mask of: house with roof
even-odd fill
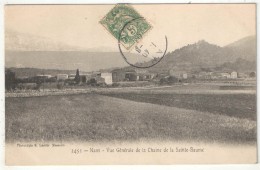
[[[108,85],[112,85],[113,84],[112,73],[106,72],[103,73],[102,72],[100,76],[104,79],[104,82]]]
[[[238,77],[238,73],[235,71],[234,71],[230,73],[230,78],[233,79],[237,79]]]
[[[68,74],[57,74],[57,80],[59,81],[60,80],[64,80],[68,79]]]
[[[231,74],[227,72],[223,73],[221,73],[222,78],[227,79],[231,78]]]

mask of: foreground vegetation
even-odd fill
[[[6,98],[6,142],[25,141],[58,141],[62,142],[77,141],[131,141],[154,140],[193,141],[215,142],[228,143],[256,143],[256,121],[251,118],[243,118],[239,116],[235,116],[231,117],[224,114],[215,114],[193,110],[166,106],[162,104],[163,102],[169,100],[169,96],[155,96],[160,99],[162,103],[154,102],[147,103],[128,100],[111,97],[95,94],[78,94],[74,95],[15,98]],[[207,97],[207,104],[204,104],[205,107],[214,105],[215,100],[209,100]],[[134,99],[139,98],[145,102],[147,98],[138,97]],[[232,96],[238,99],[242,99],[238,96]],[[188,99],[188,96],[183,96],[184,99]],[[244,100],[252,100],[250,98]],[[249,114],[245,111],[244,114]]]

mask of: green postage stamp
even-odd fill
[[[148,30],[152,28],[152,27],[135,9],[129,5],[123,4],[118,4],[110,11],[109,12],[100,22],[122,45],[128,50],[135,44],[139,41]]]

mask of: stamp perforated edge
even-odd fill
[[[128,48],[123,44],[125,43],[120,43],[120,39],[119,41],[110,31],[107,27],[106,25],[101,23],[103,19],[105,19],[107,14],[111,12],[116,6],[123,5],[121,4],[123,3],[118,3],[120,4],[117,4],[107,12],[105,16],[104,16],[99,20],[99,24],[103,26],[104,29],[105,27],[106,32],[108,32],[112,38],[117,40],[117,43],[119,43],[124,46],[125,49],[129,51],[132,51],[133,47],[137,44],[143,41],[143,40],[153,28],[152,24],[145,18],[135,9],[134,8],[131,4],[123,4],[124,5],[128,6],[128,7],[133,9],[137,14],[141,16],[140,18],[144,18],[142,19],[144,20],[149,24],[150,28],[142,34],[142,38],[140,39],[130,47]]]

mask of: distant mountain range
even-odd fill
[[[85,50],[85,49],[78,47],[69,45],[65,43],[54,41],[51,39],[44,37],[27,34],[23,33],[19,33],[15,31],[9,30],[5,32],[5,46],[7,51],[76,51]]]
[[[88,50],[49,40],[42,37],[30,36],[9,31],[6,34],[5,46],[6,44],[5,56],[5,67],[8,68],[12,67],[19,68],[35,68],[49,70],[71,70],[79,69],[86,72],[95,71],[102,69],[105,70],[111,70],[111,68],[130,68],[124,60],[119,52],[110,52],[98,51],[98,49],[92,49]],[[208,43],[204,40],[201,40],[196,43],[188,45],[170,52],[168,52],[161,62],[150,68],[148,70],[156,73],[169,72],[169,70],[191,72],[197,72],[205,70],[220,71],[228,71],[232,70],[241,72],[256,71],[256,36],[249,36],[223,47]],[[132,63],[138,58],[134,53],[131,57]],[[108,51],[110,49],[102,48]],[[94,50],[98,52],[89,52]]]
[[[78,68],[83,71],[96,71],[100,69],[105,69],[113,67],[123,67],[128,65],[123,59],[119,53],[115,52],[109,52],[105,53],[101,52],[96,52],[74,51],[6,51],[6,56],[5,67],[18,67],[22,68],[26,67],[33,68],[52,69],[69,70],[74,70]]]

